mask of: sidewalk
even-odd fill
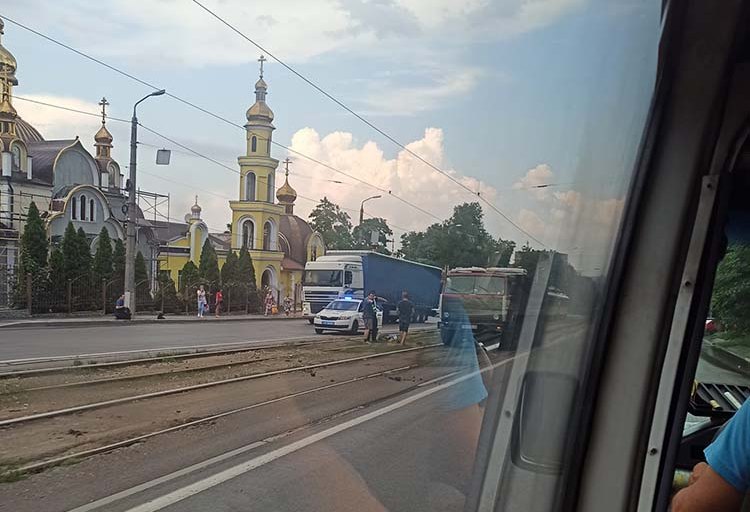
[[[750,372],[750,360],[742,353],[733,349],[732,345],[724,346],[727,343],[723,340],[717,339],[715,340],[704,340],[703,354],[709,358],[721,363],[729,367],[745,373]]]
[[[99,316],[27,318],[0,320],[0,329],[9,328],[41,328],[64,327],[99,326],[105,325],[110,326],[141,324],[166,324],[201,322],[215,322],[281,321],[302,320],[301,312],[295,313],[288,316],[281,314],[266,316],[260,314],[240,315],[228,315],[217,318],[212,315],[208,315],[201,319],[193,315],[165,315],[165,319],[156,319],[157,313],[148,313],[136,314],[132,320],[117,320],[111,314],[106,316],[98,315]]]

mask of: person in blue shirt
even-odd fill
[[[708,446],[704,452],[707,462],[697,464],[693,470],[689,486],[675,495],[672,504],[672,512],[732,512],[739,511],[746,494],[750,491],[750,399],[740,408],[712,444]]]

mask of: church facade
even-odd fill
[[[126,219],[123,207],[127,200],[119,164],[112,158],[113,138],[106,126],[106,99],[102,99],[102,125],[94,137],[95,156],[89,153],[78,136],[68,139],[48,140],[37,130],[19,116],[13,105],[13,88],[18,85],[16,58],[1,44],[5,25],[0,18],[0,82],[2,86],[0,107],[0,307],[8,303],[8,281],[18,265],[20,238],[24,228],[26,213],[32,201],[36,204],[46,224],[48,235],[53,244],[59,243],[69,222],[85,232],[93,253],[102,227],[106,228],[111,238],[125,240],[124,223]],[[154,273],[159,245],[149,222],[138,211],[137,248],[151,264],[148,272]]]
[[[276,191],[275,178],[280,162],[271,156],[274,113],[266,102],[268,87],[263,77],[263,63],[265,59],[261,57],[261,75],[255,86],[255,102],[247,111],[245,151],[238,159],[240,175],[237,199],[229,202],[231,213],[230,231],[222,233],[211,233],[200,217],[201,209],[196,199],[185,224],[174,224],[170,226],[157,226],[157,233],[171,229],[175,234],[160,246],[160,269],[168,271],[176,284],[181,282],[180,271],[189,260],[197,265],[204,242],[208,239],[216,251],[221,267],[229,251],[237,251],[244,247],[249,251],[253,261],[258,289],[272,289],[279,299],[288,296],[301,302],[301,284],[305,263],[325,253],[325,246],[321,235],[313,231],[306,221],[294,215],[294,205],[297,195],[289,183],[289,158],[285,163],[285,183]]]

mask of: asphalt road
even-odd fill
[[[462,510],[473,461],[472,451],[483,412],[477,407],[467,408],[469,415],[456,416],[445,408],[444,394],[450,389],[440,386],[456,377],[448,358],[437,364],[420,366],[391,376],[382,376],[284,401],[223,418],[207,425],[173,432],[115,452],[95,456],[74,465],[57,467],[15,483],[0,485],[0,510],[18,512],[37,511],[107,512],[292,511],[437,511]],[[543,369],[549,365],[573,369],[583,331],[567,328],[549,336],[547,348],[530,358],[528,367]],[[519,510],[538,511],[548,510],[554,495],[554,477],[518,471],[514,479],[514,495],[522,495]],[[281,376],[274,381],[279,394],[299,391],[291,379]],[[726,376],[727,368],[701,365],[702,378]],[[508,372],[512,356],[517,362],[528,356],[507,354],[498,358],[499,372]],[[330,369],[326,375],[333,382],[340,379],[339,369]],[[310,328],[292,322],[291,329]],[[492,389],[491,393],[503,393],[503,389]]]
[[[0,329],[0,361],[39,357],[64,356],[136,350],[156,350],[174,347],[193,347],[203,345],[219,345],[229,343],[316,339],[313,328],[305,319],[288,320],[268,320],[220,322],[198,322],[166,324],[118,324],[111,326],[37,328],[29,327]],[[381,332],[397,332],[397,325],[387,325]],[[411,326],[414,330],[422,328],[434,328],[434,324]]]

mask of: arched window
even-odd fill
[[[270,156],[271,146],[271,139],[269,135],[269,138],[267,140],[267,152]]]
[[[90,199],[89,206],[89,220],[94,222],[95,218],[95,203],[94,199]]]
[[[242,242],[244,246],[248,249],[254,249],[254,225],[252,221],[247,220],[243,223],[242,228]]]
[[[271,250],[271,242],[272,228],[271,223],[267,221],[264,225],[263,232],[263,250]]]
[[[72,201],[72,205],[71,212],[72,220],[77,220],[77,198],[73,196]]]
[[[269,174],[268,178],[267,193],[267,202],[272,203],[274,202],[275,182],[275,177],[273,173]]]
[[[21,148],[18,144],[14,144],[11,146],[12,160],[12,164],[11,168],[15,171],[21,171],[21,164],[22,152]]]
[[[255,136],[253,136],[251,140],[251,150],[252,152],[256,152],[257,150],[257,137]]]
[[[86,221],[86,210],[87,204],[85,195],[81,195],[80,198],[80,220]]]
[[[250,172],[245,176],[246,184],[246,190],[245,199],[248,201],[256,201],[256,177],[254,172]]]

